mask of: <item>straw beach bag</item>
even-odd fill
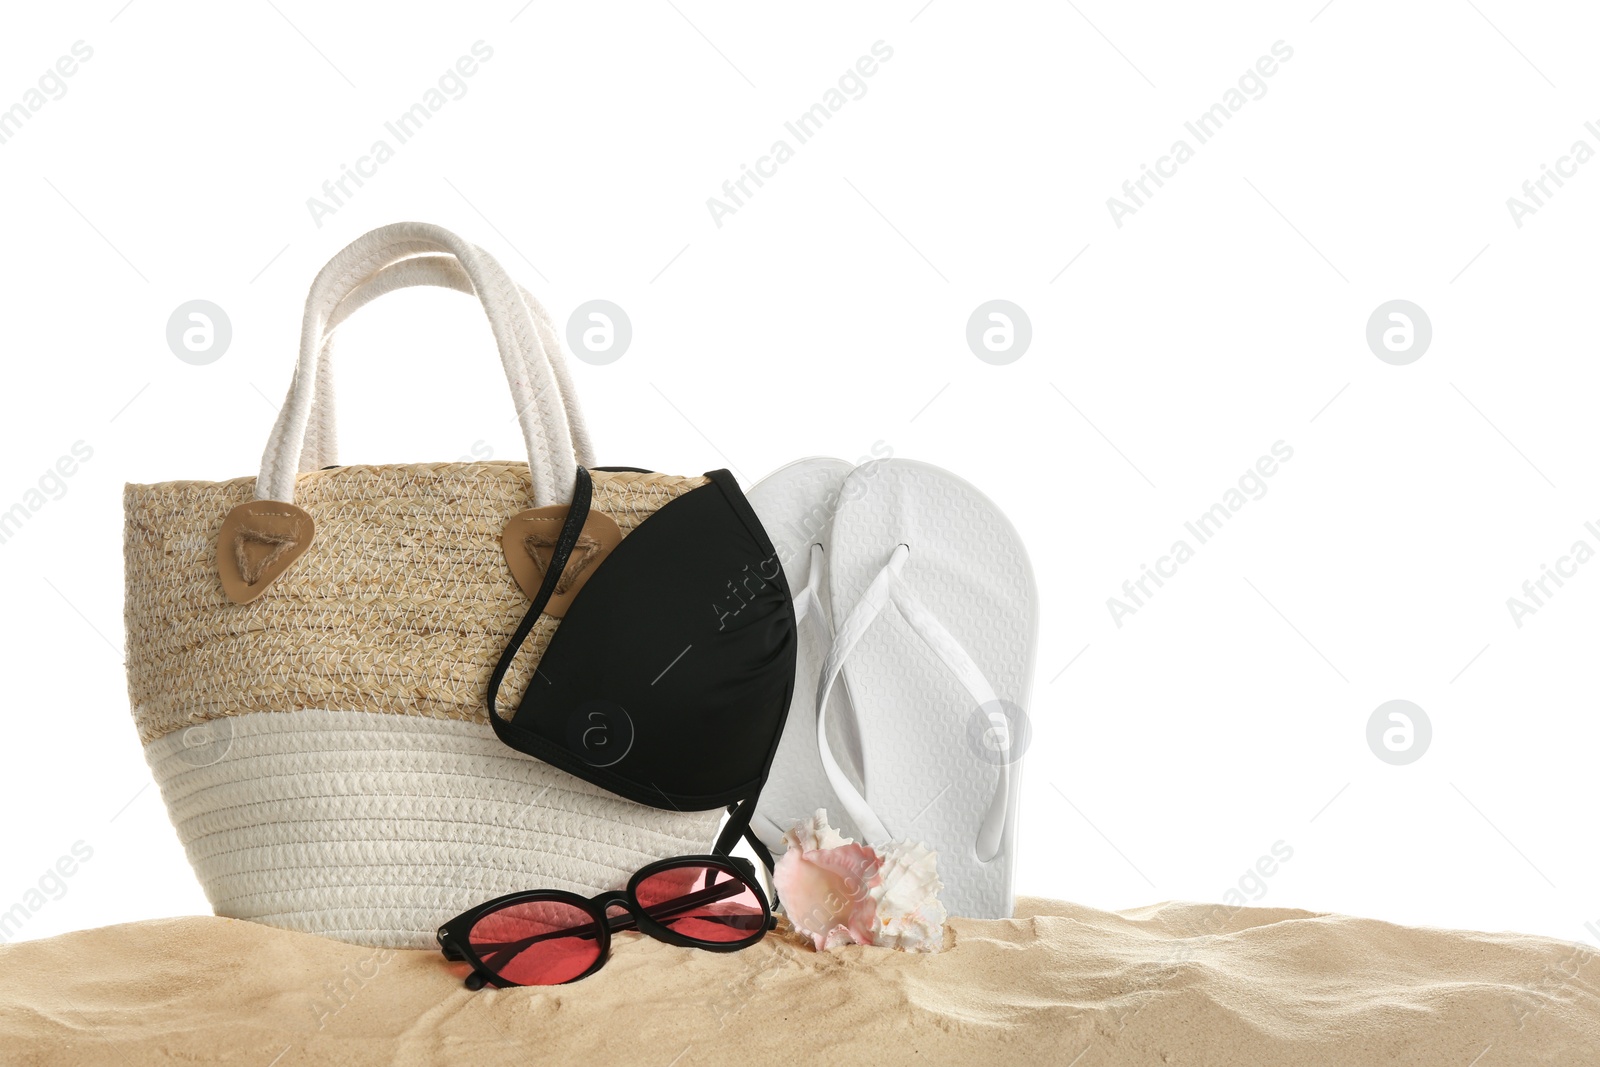
[[[440,921],[482,900],[515,890],[549,887],[590,894],[615,887],[651,859],[708,851],[722,810],[678,812],[636,803],[501,744],[486,718],[485,687],[540,582],[536,511],[517,537],[514,516],[571,501],[576,467],[593,468],[592,451],[549,316],[487,254],[439,227],[407,222],[371,232],[340,252],[318,276],[308,297],[296,374],[255,478],[127,486],[125,494],[127,664],[132,711],[147,758],[192,865],[217,913],[373,946],[427,947]],[[488,314],[528,449],[529,461],[338,466],[329,344],[336,326],[364,303],[395,288],[444,285],[474,294]],[[594,469],[591,510],[623,539],[666,504],[707,483],[707,478]],[[506,692],[522,692],[560,620],[553,606],[541,616],[506,677]],[[570,601],[587,575],[563,575],[562,597]]]

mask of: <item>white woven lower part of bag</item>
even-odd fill
[[[485,899],[524,888],[553,888],[592,895],[598,887],[623,885],[635,869],[663,856],[702,852],[716,832],[720,812],[671,813],[631,803],[503,745],[486,724],[407,715],[309,709],[243,714],[168,734],[147,746],[146,755],[185,850],[217,914],[381,947],[428,948],[438,923]]]

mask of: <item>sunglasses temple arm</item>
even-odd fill
[[[748,888],[741,881],[729,881],[644,910],[646,915],[656,920],[668,918],[707,904],[726,899]],[[591,923],[583,926],[548,932],[509,942],[479,945],[480,956],[493,952],[509,951],[514,956],[535,944],[547,940],[570,937],[591,938],[599,932],[596,924]],[[632,914],[625,914],[607,919],[607,927],[613,931],[635,929],[638,924]]]
[[[749,887],[738,881],[728,881],[642,910],[653,919],[669,918],[709,903],[714,903],[736,895]]]
[[[729,881],[701,891],[671,900],[643,910],[647,916],[657,921],[669,918],[704,905],[726,899],[748,888],[738,881]],[[637,929],[637,921],[631,912],[618,916],[607,918],[608,928],[613,932]],[[592,927],[580,928],[580,936],[587,936]]]

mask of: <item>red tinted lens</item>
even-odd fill
[[[759,938],[764,932],[766,922],[761,899],[754,887],[730,870],[694,863],[657,872],[641,880],[634,891],[638,902],[648,915],[678,934],[706,943],[731,943]]]
[[[469,931],[468,940],[473,952],[486,968],[505,980],[520,985],[551,985],[569,981],[588,970],[600,956],[599,930],[593,916],[582,908],[562,901],[531,901],[503,907],[480,918]]]

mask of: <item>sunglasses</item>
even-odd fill
[[[586,898],[557,889],[515,892],[480,904],[446,923],[436,934],[446,959],[470,964],[474,971],[464,980],[468,988],[552,985],[577,981],[598,971],[608,958],[612,931],[635,929],[667,944],[722,952],[737,951],[759,942],[776,924],[749,860],[714,856],[685,856],[658,861],[635,872],[625,889]],[[625,914],[609,915],[612,908],[624,909]]]

